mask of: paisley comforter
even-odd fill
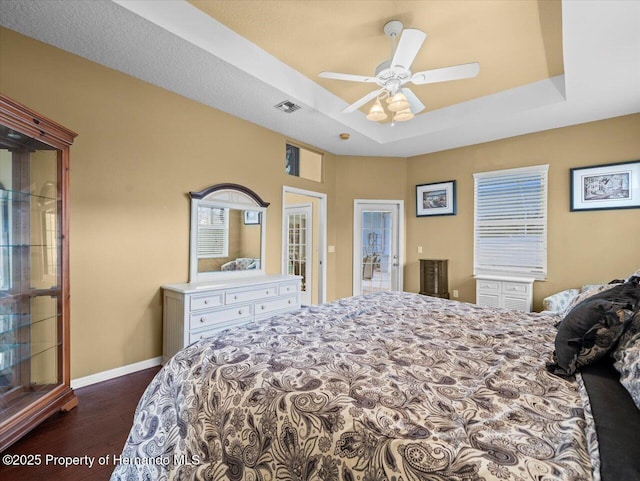
[[[589,450],[587,419],[577,383],[552,375],[544,369],[553,349],[556,316],[496,309],[407,293],[379,293],[332,302],[230,330],[187,347],[172,358],[156,376],[139,402],[132,429],[111,479],[115,480],[358,480],[362,481],[475,480],[593,480]]]

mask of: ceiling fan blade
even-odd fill
[[[410,89],[406,88],[402,88],[402,92],[405,96],[410,105],[410,110],[414,115],[420,112],[426,108],[424,104],[420,100]]]
[[[419,85],[454,80],[470,78],[477,76],[481,67],[478,62],[471,63],[419,72],[412,75],[411,82],[417,85]]]
[[[377,96],[380,92],[385,89],[379,89],[371,92],[366,95],[354,103],[343,109],[342,113],[350,113],[355,111],[368,102]]]
[[[425,33],[416,29],[406,29],[402,31],[400,39],[391,63],[391,67],[400,67],[409,70],[411,65],[422,45],[426,37]]]
[[[350,81],[359,82],[364,82],[373,83],[377,82],[375,77],[348,74],[331,72],[320,72],[319,77],[331,79]]]

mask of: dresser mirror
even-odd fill
[[[203,282],[235,277],[246,277],[264,275],[266,211],[269,204],[261,199],[255,192],[241,185],[228,183],[213,185],[201,191],[188,193],[191,199],[190,244],[190,282]]]

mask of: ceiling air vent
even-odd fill
[[[289,114],[301,108],[301,106],[297,105],[292,102],[288,100],[281,102],[274,107],[277,108],[277,109]]]

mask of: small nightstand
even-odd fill
[[[534,278],[511,277],[488,275],[476,275],[476,304],[486,306],[507,308],[529,312],[532,310],[533,288]]]

